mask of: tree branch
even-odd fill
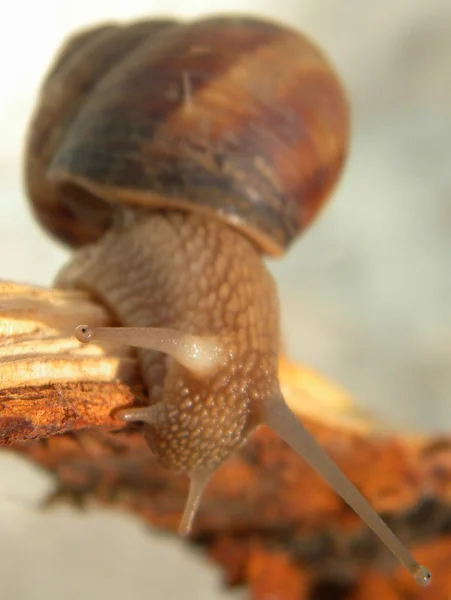
[[[0,285],[0,445],[8,446],[54,473],[59,486],[55,496],[117,505],[136,513],[144,520],[166,530],[176,531],[188,486],[184,478],[171,475],[156,463],[143,441],[139,427],[125,429],[114,417],[114,410],[137,401],[144,393],[133,351],[100,344],[79,345],[72,332],[81,321],[96,325],[115,324],[105,309],[82,292],[39,289],[5,282]],[[222,565],[230,584],[247,582],[254,598],[275,597],[288,600],[311,597],[312,589],[324,585],[329,594],[323,597],[371,600],[368,585],[386,599],[429,598],[424,592],[410,587],[410,582],[395,568],[381,546],[352,512],[284,443],[263,426],[241,450],[220,469],[209,485],[196,522],[193,539],[206,546],[211,556]],[[435,600],[451,595],[451,540],[445,536],[451,525],[451,439],[447,437],[416,437],[403,433],[388,432],[358,410],[346,394],[308,370],[281,358],[280,375],[283,392],[289,404],[344,470],[405,541],[418,545],[418,558],[432,569],[441,586],[433,591]]]

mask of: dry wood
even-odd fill
[[[283,391],[290,405],[403,540],[412,545],[418,558],[434,572],[435,582],[428,590],[417,589],[350,509],[320,479],[273,434],[262,426],[245,446],[218,471],[207,490],[195,527],[193,541],[204,546],[211,557],[222,565],[228,584],[247,584],[252,598],[303,599],[425,599],[444,600],[451,595],[451,442],[449,437],[421,437],[388,431],[357,410],[347,395],[315,374],[282,358],[279,366]],[[159,528],[176,531],[188,486],[184,478],[171,475],[157,464],[144,444],[139,427],[125,430],[114,418],[114,409],[143,401],[143,390],[133,353],[127,349],[98,344],[80,345],[73,336],[73,328],[82,321],[103,326],[113,322],[107,311],[84,293],[42,289],[8,283],[0,284],[0,445],[9,446],[55,474],[58,487],[53,499],[63,497],[83,503],[93,501],[119,506],[139,514],[141,518]]]

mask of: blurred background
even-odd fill
[[[140,0],[79,1],[70,6],[57,0],[26,1],[16,0],[3,9],[3,25],[0,40],[1,83],[0,104],[0,278],[48,286],[68,253],[34,224],[22,191],[21,156],[24,134],[40,80],[61,41],[73,29],[102,20],[128,19],[153,14],[187,17],[216,12],[237,11],[275,17],[309,33],[327,51],[344,79],[352,103],[353,123],[352,144],[346,171],[330,204],[318,220],[283,260],[269,263],[279,284],[285,345],[289,355],[314,368],[346,387],[361,405],[394,428],[421,431],[450,431],[451,415],[451,4],[445,0],[385,0],[370,4],[352,0],[272,0],[214,0],[147,2]],[[180,585],[185,599],[241,597],[221,590],[219,575],[178,542],[148,535],[142,525],[119,514],[91,511],[85,516],[65,508],[41,515],[33,506],[50,490],[51,482],[42,474],[5,452],[0,454],[0,597],[21,600],[93,598],[128,599],[177,597]]]

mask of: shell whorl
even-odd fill
[[[208,18],[185,24],[152,21],[123,27],[103,27],[74,38],[61,56],[45,84],[29,145],[28,187],[40,217],[52,231],[74,246],[100,237],[108,225],[114,203],[140,207],[196,210],[225,220],[244,231],[265,252],[278,256],[315,216],[339,176],[347,150],[348,109],[341,85],[321,51],[305,37],[285,27],[251,18]],[[70,86],[77,85],[76,106],[70,105],[60,77]],[[45,185],[36,193],[38,179]]]

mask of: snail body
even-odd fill
[[[77,327],[79,341],[102,340],[137,346],[142,376],[148,391],[148,406],[124,409],[117,415],[126,422],[142,421],[148,444],[160,461],[172,471],[188,474],[192,482],[180,532],[188,534],[204,488],[213,472],[263,422],[277,432],[295,451],[309,461],[379,535],[421,584],[430,578],[294,416],[284,401],[278,382],[279,314],[276,287],[262,260],[264,254],[280,256],[319,211],[339,175],[346,154],[348,130],[347,103],[337,76],[315,44],[289,29],[256,19],[223,17],[182,24],[170,21],[148,21],[123,27],[106,26],[81,33],[70,40],[47,77],[30,130],[27,147],[26,183],[37,217],[54,234],[76,248],[72,259],[57,276],[56,285],[87,289],[109,307],[122,327],[115,328]]]
[[[159,340],[151,340],[151,349],[138,350],[143,379],[147,387],[150,407],[139,409],[139,419],[145,422],[145,435],[152,450],[163,464],[172,470],[198,478],[213,472],[263,419],[263,397],[277,393],[278,343],[277,297],[274,283],[254,246],[244,236],[220,222],[200,214],[171,211],[167,213],[131,213],[109,231],[100,243],[78,250],[73,261],[59,274],[57,285],[81,287],[92,291],[115,311],[118,321],[126,327],[151,327],[161,334]],[[157,343],[165,344],[165,334],[170,344],[181,346],[180,354],[175,357],[178,348],[170,348],[172,357],[154,349]],[[192,360],[188,346],[193,338],[198,347]],[[132,411],[122,413],[126,420],[138,415]],[[188,340],[176,340],[176,332],[182,332]],[[203,352],[212,359],[205,361],[198,355]],[[127,281],[127,295],[122,285]]]

